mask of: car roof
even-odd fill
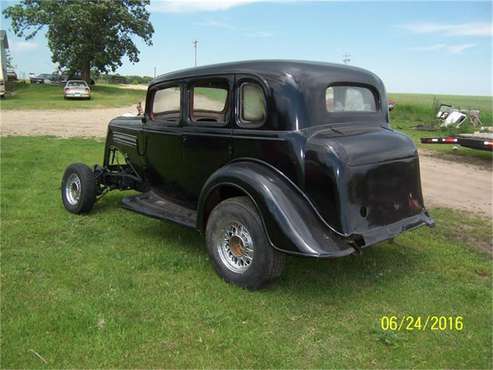
[[[289,74],[295,79],[299,77],[307,78],[311,75],[315,76],[321,73],[338,75],[342,74],[346,76],[350,74],[361,76],[376,77],[372,72],[361,68],[341,64],[296,60],[253,60],[249,61],[243,61],[215,64],[184,69],[168,73],[158,76],[151,81],[150,85],[170,80],[218,74],[240,73],[253,74],[261,77],[267,75],[271,76],[276,75],[284,75]]]
[[[217,76],[234,74],[239,75],[239,79],[253,77],[258,80],[264,85],[272,103],[269,115],[271,122],[269,128],[275,130],[288,130],[304,128],[321,124],[335,124],[358,121],[376,125],[388,122],[388,112],[385,88],[380,78],[370,71],[360,68],[346,65],[320,62],[289,60],[253,60],[247,61],[217,64],[186,69],[161,75],[152,80],[148,89],[153,89],[161,84],[173,83],[195,79],[200,79]],[[339,84],[369,86],[379,100],[379,112],[359,113],[349,113],[339,114],[327,112],[325,92],[328,86]]]
[[[87,82],[83,80],[69,80],[68,79],[67,84],[70,83],[74,83],[72,82],[79,83],[83,83],[87,84]]]

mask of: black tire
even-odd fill
[[[68,166],[64,173],[61,185],[61,195],[64,207],[70,212],[77,214],[86,213],[91,210],[96,200],[97,189],[95,176],[93,170],[85,164],[75,163]],[[76,181],[78,177],[79,182]]]
[[[254,205],[248,197],[235,197],[224,200],[213,209],[207,221],[206,232],[206,239],[208,252],[217,273],[226,281],[251,290],[256,290],[273,281],[281,275],[285,262],[285,255],[272,248],[265,232],[259,215]],[[245,271],[240,272],[234,271],[228,266],[228,262],[224,262],[224,253],[220,243],[224,240],[226,230],[230,230],[231,225],[241,225],[242,230],[246,229],[253,246],[253,258]]]

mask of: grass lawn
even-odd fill
[[[95,140],[9,137],[2,138],[1,159],[1,368],[148,368],[152,367],[183,368],[211,367],[216,368],[343,368],[492,368],[492,260],[473,247],[478,244],[491,243],[491,220],[480,219],[443,209],[432,210],[438,225],[434,230],[423,228],[401,236],[393,242],[369,249],[362,256],[330,260],[290,258],[281,281],[268,290],[252,293],[224,283],[213,271],[205,250],[203,238],[194,231],[123,210],[118,204],[125,193],[113,192],[103,199],[88,216],[71,215],[63,209],[59,195],[59,184],[65,166],[74,161],[101,163],[103,143]],[[382,315],[460,315],[464,317],[463,331],[384,331],[378,326]],[[47,361],[46,365],[33,351]]]
[[[1,110],[8,109],[74,109],[95,108],[116,107],[135,105],[137,102],[145,100],[146,91],[140,90],[125,89],[108,85],[103,86],[99,85],[95,85],[91,87],[92,95],[90,100],[78,100],[72,99],[68,100],[64,100],[63,95],[63,86],[40,84],[42,85],[18,83],[16,86],[15,94],[6,98],[1,100],[0,106]]]

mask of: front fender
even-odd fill
[[[286,253],[317,257],[337,257],[347,255],[356,251],[348,242],[347,237],[330,228],[319,216],[299,188],[285,176],[269,165],[256,161],[242,160],[233,162],[217,170],[208,180],[204,186],[199,197],[197,226],[201,230],[205,230],[205,210],[208,197],[217,188],[223,186],[234,187],[250,197],[260,215],[265,230],[272,246],[276,249]]]

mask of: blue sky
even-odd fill
[[[158,74],[193,66],[193,39],[199,40],[198,61],[200,65],[246,59],[302,59],[341,63],[344,53],[351,53],[351,64],[368,69],[380,75],[390,92],[440,93],[474,95],[492,95],[492,2],[447,2],[443,1],[413,2],[337,2],[279,1],[267,2],[244,0],[192,1],[152,1],[151,6],[151,20],[154,26],[153,46],[149,47],[137,40],[141,54],[139,63],[133,65],[126,60],[117,73],[153,75],[155,66]],[[8,36],[18,73],[40,73],[54,70],[44,32],[27,42],[12,35],[9,20],[2,19],[1,28],[8,30]],[[12,3],[2,1],[2,8]]]

